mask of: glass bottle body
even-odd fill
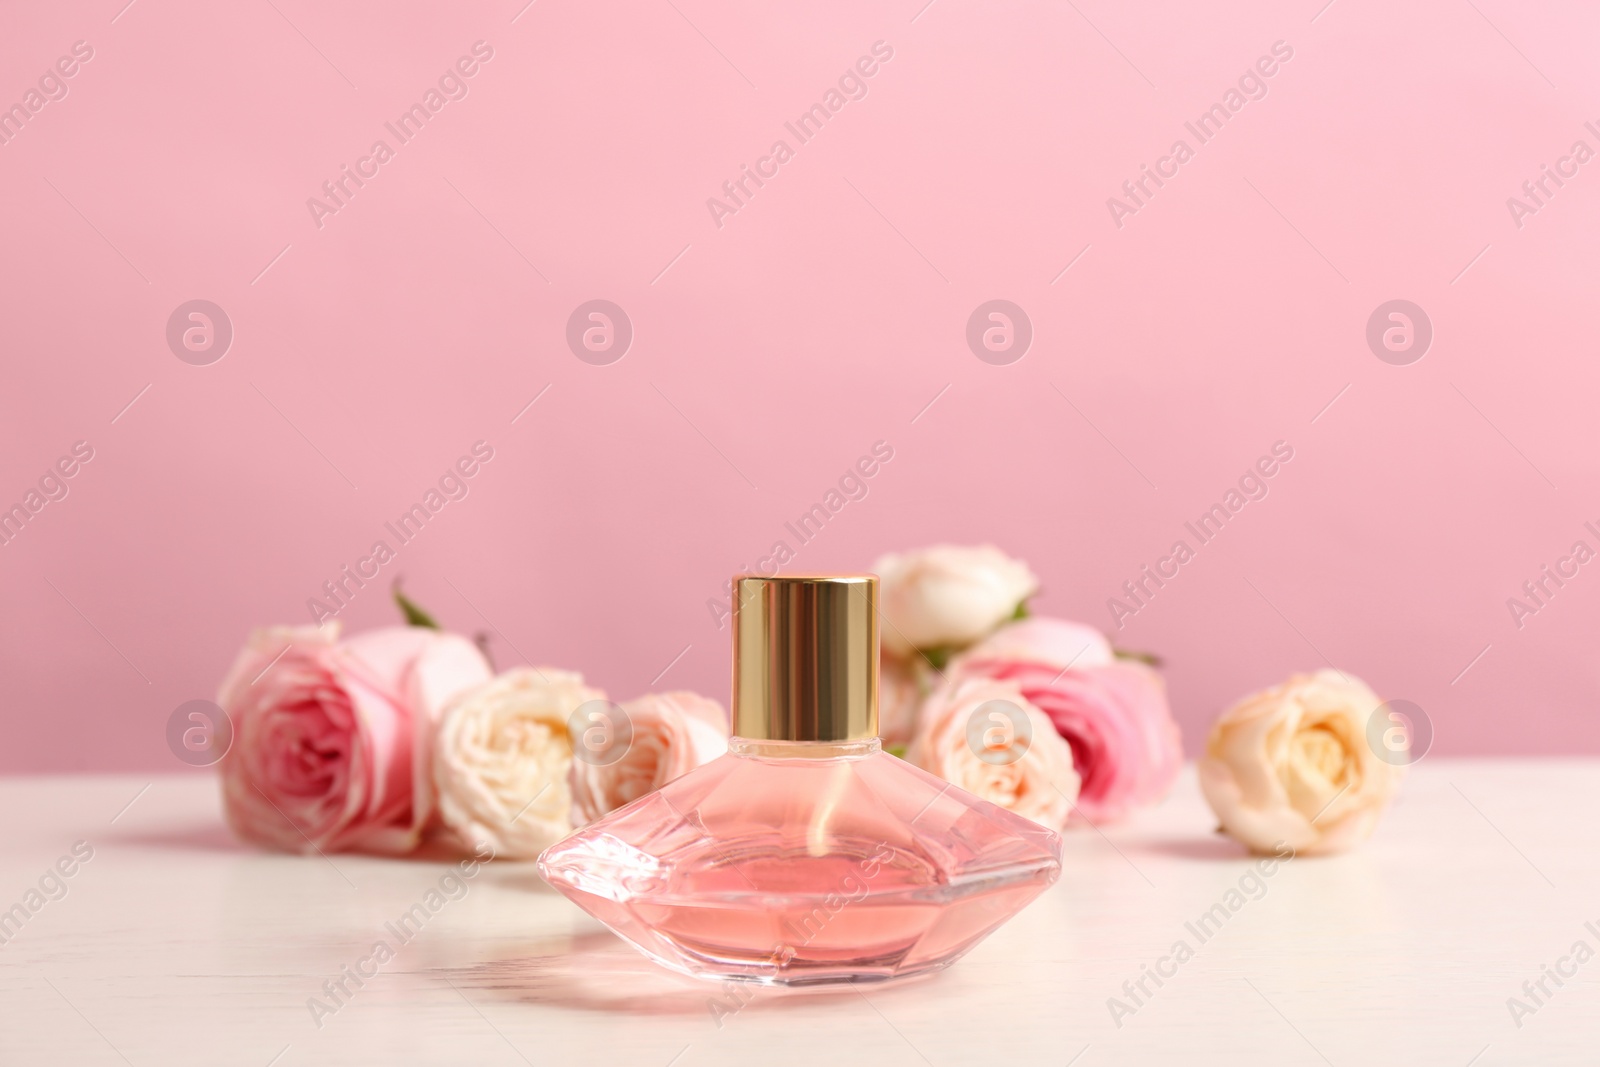
[[[699,977],[794,985],[909,977],[947,966],[1051,885],[1060,872],[1060,840],[1052,831],[987,803],[882,751],[877,739],[829,744],[734,739],[730,752],[584,828],[540,856],[540,870],[550,882],[594,916],[662,965]]]

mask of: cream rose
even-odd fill
[[[881,639],[886,652],[904,659],[920,649],[946,655],[978,642],[1015,615],[1020,604],[1037,591],[1039,582],[1024,562],[1012,559],[992,545],[972,547],[941,545],[901,554],[889,554],[879,559],[873,568],[880,578],[880,605],[885,618]]]
[[[1224,831],[1257,852],[1271,852],[1280,841],[1302,855],[1348,850],[1369,836],[1392,799],[1404,774],[1404,767],[1380,758],[1367,741],[1367,723],[1382,701],[1364,682],[1331,669],[1297,675],[1278,687],[1247,696],[1224,713],[1213,726],[1198,771],[1200,784]]]
[[[461,695],[447,707],[438,728],[433,755],[433,770],[439,811],[444,824],[466,843],[488,842],[501,857],[530,860],[571,831],[569,774],[574,749],[568,727],[569,716],[585,702],[604,699],[602,691],[585,686],[581,674],[550,668],[516,667]]]
[[[728,715],[720,703],[693,693],[679,692],[648,694],[622,704],[631,732],[630,742],[620,756],[603,763],[586,761],[581,751],[571,764],[570,779],[574,823],[581,826],[656,790],[668,782],[727,752],[729,733]]]
[[[987,679],[971,679],[936,689],[922,709],[916,736],[907,754],[907,761],[992,803],[1058,831],[1068,822],[1081,784],[1073,765],[1072,751],[1045,714],[1028,701],[1016,685]],[[1014,715],[1017,711],[1026,719],[1028,736],[1025,744]],[[989,702],[1003,702],[1014,709],[1010,714],[1000,709],[982,710]]]

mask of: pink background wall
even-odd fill
[[[1506,0],[1160,5],[956,2],[741,4],[715,2],[363,4],[109,0],[8,6],[0,16],[0,105],[18,101],[80,39],[94,54],[0,151],[3,390],[0,394],[0,505],[10,507],[80,439],[94,456],[0,553],[0,662],[6,727],[0,770],[179,768],[162,735],[173,707],[209,695],[251,625],[311,619],[305,604],[481,438],[495,456],[383,571],[457,629],[498,628],[497,656],[574,667],[621,699],[661,683],[726,697],[727,641],[705,604],[880,439],[895,456],[795,559],[796,570],[859,569],[893,547],[993,540],[1031,563],[1045,583],[1035,610],[1113,625],[1106,603],[1280,439],[1295,458],[1118,633],[1118,643],[1161,652],[1191,751],[1223,703],[1325,659],[1427,710],[1440,754],[1600,751],[1594,635],[1600,616],[1600,563],[1589,563],[1519,629],[1505,602],[1600,522],[1592,317],[1600,230],[1600,160],[1587,163],[1518,227],[1506,202],[1600,121],[1599,12],[1579,4],[1515,5]],[[1424,358],[1403,367],[1380,361],[1364,340],[1369,315],[1392,298],[1421,305],[1436,335]],[[196,298],[220,304],[235,330],[225,358],[204,367],[179,361],[164,336],[173,309]],[[1020,362],[990,366],[965,344],[968,315],[995,297],[1023,307],[1035,336]],[[569,314],[597,297],[624,307],[635,336],[620,362],[582,363],[564,341]],[[784,130],[881,39],[894,53],[808,144]],[[385,129],[481,39],[494,53],[408,144]],[[1280,40],[1294,53],[1208,144],[1185,129]],[[705,202],[782,138],[794,156],[719,229]],[[1195,154],[1119,229],[1106,200],[1183,138]],[[319,228],[306,201],[382,138],[395,155]],[[339,616],[357,629],[394,620],[384,587],[370,583]]]

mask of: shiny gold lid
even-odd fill
[[[739,576],[734,579],[732,719],[735,737],[770,741],[839,742],[878,737],[879,633],[877,576],[868,575],[776,577]]]

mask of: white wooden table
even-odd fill
[[[235,844],[221,823],[215,782],[207,776],[1,779],[0,910],[31,899],[41,905],[0,949],[0,1064],[172,1065],[529,1064],[742,1065],[1041,1063],[1082,1067],[1127,1063],[1492,1065],[1600,1062],[1600,959],[1561,965],[1576,972],[1516,1024],[1506,1002],[1560,961],[1580,939],[1600,952],[1600,761],[1426,761],[1417,766],[1377,837],[1353,856],[1286,862],[1202,944],[1188,927],[1237,887],[1250,862],[1215,834],[1190,770],[1166,804],[1121,829],[1070,834],[1062,882],[947,973],[913,985],[826,994],[730,993],[658,971],[541,883],[530,864],[491,864],[463,883],[402,945],[389,926],[440,885],[444,861],[267,855]],[[1116,1026],[1107,999],[1136,1004],[1123,989],[1182,940],[1195,949]],[[323,986],[358,966],[374,975],[335,1002]],[[379,939],[399,948],[387,963],[370,958]],[[314,1020],[309,997],[339,1009]],[[78,840],[94,849],[87,863],[71,855]],[[71,878],[45,877],[65,857]]]

